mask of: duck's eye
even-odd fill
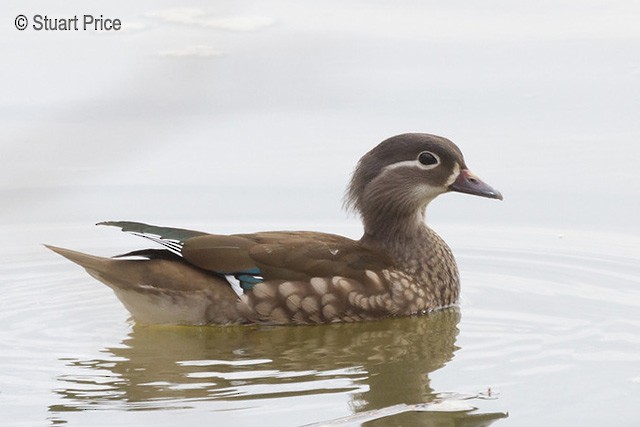
[[[422,164],[426,166],[434,165],[438,163],[438,158],[433,154],[429,152],[425,151],[426,152],[421,152],[418,157],[418,161]]]

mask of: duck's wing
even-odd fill
[[[388,258],[363,247],[357,242],[339,235],[301,231],[286,231],[236,235],[218,235],[208,234],[187,239],[182,248],[182,256],[190,263],[204,269],[225,274],[242,271],[258,270],[265,280],[308,280],[315,277],[346,277],[357,279],[366,276],[366,270],[378,271],[390,266],[391,262]]]
[[[363,276],[367,270],[379,270],[389,267],[390,259],[364,248],[357,241],[333,234],[304,231],[287,231],[265,232],[250,234],[224,235],[210,234],[194,230],[156,226],[137,222],[123,221],[108,221],[97,224],[120,227],[122,231],[146,238],[162,245],[188,262],[200,268],[224,275],[231,275],[241,273],[260,275],[266,280],[301,280],[322,277],[344,276],[357,279]],[[140,250],[126,255],[143,254]]]
[[[257,322],[282,323],[322,323],[340,321],[354,321],[394,315],[401,310],[394,300],[393,290],[388,276],[392,263],[387,257],[363,247],[357,242],[347,238],[331,234],[307,232],[265,232],[261,233],[229,236],[206,235],[190,238],[183,244],[182,255],[187,261],[203,269],[228,274],[233,271],[251,272],[261,279],[249,287],[245,287],[241,298],[246,305],[245,316]]]
[[[146,224],[127,222],[110,222],[104,224],[117,226],[127,231],[158,242],[178,253],[189,264],[225,277],[231,286],[241,298],[244,315],[251,321],[273,323],[320,323],[340,321],[354,321],[389,316],[401,311],[393,284],[389,276],[393,263],[389,258],[363,247],[359,242],[340,236],[323,233],[290,231],[232,235],[214,235],[190,230],[151,226]]]

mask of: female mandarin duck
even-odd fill
[[[90,275],[109,286],[137,321],[145,323],[192,324],[235,324],[239,323],[306,324],[359,321],[394,316],[404,316],[425,313],[457,303],[459,291],[459,276],[455,260],[448,245],[425,224],[425,210],[429,202],[442,193],[454,191],[502,200],[502,195],[470,172],[458,147],[448,139],[428,134],[410,133],[389,138],[367,153],[358,163],[349,186],[346,200],[361,216],[364,226],[364,236],[358,241],[336,235],[314,232],[281,231],[231,235],[218,235],[183,229],[160,227],[132,222],[104,222],[100,224],[120,227],[124,231],[153,240],[167,248],[141,250],[111,258],[103,258],[49,246],[54,251],[85,268]]]

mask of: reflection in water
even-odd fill
[[[453,357],[460,316],[458,309],[449,309],[428,316],[397,319],[365,323],[299,327],[184,327],[136,326],[120,346],[107,349],[102,360],[65,360],[78,374],[59,377],[64,386],[57,390],[65,403],[49,407],[59,420],[62,412],[117,407],[127,410],[142,409],[188,408],[196,401],[266,399],[329,393],[343,393],[354,412],[374,410],[397,404],[414,404],[434,401],[438,397],[430,385],[429,373],[441,368]],[[451,416],[451,425],[486,425],[504,414],[483,414],[476,424],[467,424],[480,414],[459,413]],[[437,419],[442,423],[443,415],[420,413],[421,424],[428,425]]]

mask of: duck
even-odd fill
[[[359,240],[328,233],[308,231],[273,231],[226,235],[126,221],[105,221],[97,225],[112,226],[157,243],[159,247],[142,249],[108,258],[91,255],[50,245],[46,247],[82,267],[94,278],[110,287],[137,324],[205,325],[261,324],[276,325],[301,325],[367,321],[392,317],[422,315],[458,304],[460,289],[460,276],[454,255],[444,240],[425,223],[426,206],[442,193],[455,192],[502,200],[502,194],[486,183],[468,169],[461,150],[447,138],[425,133],[405,133],[385,139],[359,160],[345,194],[345,206],[359,214],[365,232]]]

